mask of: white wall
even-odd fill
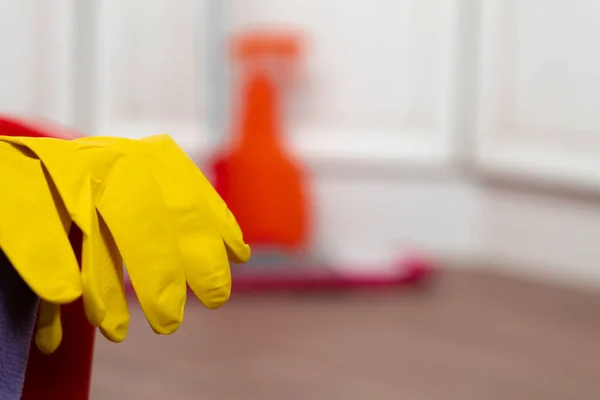
[[[485,189],[484,202],[486,208],[484,253],[502,264],[520,266],[516,271],[543,277],[596,286],[600,283],[600,213],[598,191],[600,180],[600,115],[596,109],[600,99],[600,55],[592,50],[600,29],[594,17],[600,10],[600,2],[577,0],[568,2],[557,0],[487,0],[482,2],[482,33],[480,43],[480,100],[476,155],[480,171],[509,181],[525,183],[525,189],[533,183],[554,187],[545,194],[495,188]],[[569,192],[585,192],[576,196],[565,194]]]
[[[581,284],[600,285],[600,202],[594,197],[579,201],[564,194],[564,189],[583,188],[594,191],[599,185],[600,120],[594,106],[600,91],[600,59],[592,49],[598,29],[593,17],[600,6],[594,0],[378,0],[347,0],[341,8],[339,0],[228,0],[223,3],[230,19],[225,31],[231,33],[257,25],[297,27],[310,37],[300,89],[293,95],[288,133],[292,148],[312,166],[318,209],[317,243],[324,254],[343,268],[383,265],[406,249],[419,249],[440,258],[481,261],[481,265],[500,266],[508,272]],[[206,79],[206,33],[197,27],[207,26],[207,0],[104,1],[96,3],[96,36],[88,41],[97,54],[97,66],[82,74],[85,65],[67,50],[77,48],[69,38],[86,26],[66,23],[75,0],[67,0],[41,16],[43,1],[0,2],[0,27],[18,32],[19,46],[2,34],[0,49],[14,55],[2,68],[0,107],[2,111],[39,114],[101,133],[135,137],[167,130],[192,154],[207,153],[216,134],[209,129],[206,102],[212,86]],[[96,124],[79,124],[75,110],[84,98],[97,113]],[[83,83],[69,76],[90,76],[102,83],[94,93],[78,90]],[[528,188],[543,181],[558,186],[547,194],[534,194]],[[523,187],[498,185],[479,179],[492,176],[511,182],[525,182]],[[33,30],[30,20],[44,21]]]

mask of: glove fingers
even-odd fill
[[[228,208],[224,214],[226,218],[225,221],[229,221],[224,225],[229,229],[223,229],[221,232],[225,244],[227,249],[227,254],[230,260],[235,263],[245,263],[249,261],[251,257],[251,249],[249,245],[245,243],[239,226],[232,213],[231,213]]]
[[[100,326],[101,333],[108,339],[114,342],[122,342],[125,338],[127,334],[130,317],[127,302],[124,284],[123,263],[121,256],[110,232],[104,221],[99,216],[99,234],[105,244],[110,260],[105,261],[106,267],[102,269],[99,277],[104,285],[103,290],[107,312]]]
[[[242,263],[246,262],[250,259],[251,253],[250,247],[243,241],[243,233],[237,222],[225,203],[198,167],[187,155],[173,140],[169,135],[155,135],[141,140],[155,147],[157,152],[168,160],[168,164],[173,172],[173,175],[178,175],[189,184],[197,182],[201,195],[205,197],[207,203],[212,211],[217,217],[221,234],[224,242],[227,248],[227,253],[231,261],[238,263]]]
[[[180,252],[177,245],[173,218],[162,199],[162,195],[150,171],[151,165],[129,157],[125,157],[115,164],[109,179],[98,192],[96,203],[100,214],[106,223],[124,260],[131,281],[141,306],[153,330],[161,334],[171,334],[180,326],[183,316],[186,294],[185,274]]]
[[[99,226],[93,215],[86,212],[91,209],[83,192],[72,202],[74,218],[84,233],[82,261],[82,279],[85,285],[84,298],[87,316],[94,325],[99,325],[102,331],[111,341],[123,341],[127,332],[129,317],[123,284],[123,270],[119,250],[125,256],[133,286],[153,328],[160,333],[167,333],[179,326],[183,307],[173,305],[169,308],[162,305],[161,287],[176,281],[172,276],[174,271],[166,267],[159,257],[152,257],[152,249],[158,250],[174,238],[167,235],[168,230],[160,228],[161,235],[156,235],[156,231],[145,229],[144,221],[157,212],[150,207],[137,211],[145,202],[161,200],[155,194],[138,191],[141,182],[152,183],[151,178],[137,182],[146,169],[139,165],[118,172],[116,166],[129,151],[121,145],[127,141],[113,139],[110,147],[103,143],[101,138],[82,138],[73,141],[75,152],[87,172],[86,180],[92,179],[92,191],[105,190],[104,204],[97,208],[108,224],[118,243],[118,249],[112,240],[111,231],[104,235],[98,234],[98,226],[102,227],[102,217]],[[172,304],[185,303],[185,275],[180,267],[181,278],[179,284],[183,288],[180,296],[164,294],[164,298],[171,296]],[[151,263],[164,266],[155,274],[145,271]],[[128,206],[135,206],[132,213],[122,213],[123,200],[129,201]],[[55,159],[56,170],[68,175],[68,170]],[[75,177],[70,181],[84,188],[86,183]],[[142,273],[144,282],[134,277]],[[110,184],[101,183],[110,176]],[[69,188],[66,184],[64,190],[68,192]],[[123,171],[130,174],[124,177]],[[132,162],[129,156],[129,167]]]
[[[52,354],[58,347],[62,340],[62,331],[60,309],[60,305],[41,300],[38,313],[37,328],[35,339],[36,346],[44,354]]]
[[[187,282],[197,298],[208,308],[213,309],[222,306],[229,299],[231,291],[231,273],[226,251],[221,238],[206,226],[206,221],[196,219],[194,224],[191,220],[179,227],[180,245],[185,261],[185,272]]]
[[[89,321],[94,327],[98,327],[106,317],[106,303],[104,298],[106,291],[105,287],[111,283],[105,280],[105,271],[109,271],[112,267],[110,254],[105,242],[101,236],[100,231],[97,212],[92,200],[92,190],[89,186],[82,191],[82,195],[89,198],[86,202],[90,204],[90,208],[87,212],[85,224],[86,230],[80,228],[83,234],[81,260],[81,278],[83,293],[84,310]]]
[[[227,253],[220,233],[218,221],[202,193],[202,188],[192,171],[178,168],[177,157],[188,157],[183,153],[164,153],[165,145],[160,145],[160,140],[156,140],[156,146],[148,146],[148,143],[143,143],[142,151],[147,151],[146,155],[151,158],[153,166],[153,173],[161,184],[166,205],[174,212],[177,224],[177,233],[184,263],[187,283],[200,301],[208,308],[217,308],[224,304],[229,298],[231,291],[231,276]],[[198,170],[194,165],[191,170]]]
[[[148,143],[114,138],[94,138],[81,139],[87,144],[110,146],[121,145],[138,154],[151,165],[152,174],[159,183],[165,203],[174,218],[179,245],[184,265],[187,283],[198,298],[207,308],[216,308],[225,303],[229,297],[231,289],[231,277],[228,259],[218,227],[218,223],[197,184],[196,176],[182,173],[180,169],[173,168],[174,159],[162,156],[165,143],[157,142],[157,146],[148,146]],[[174,157],[187,157],[184,152]],[[194,171],[198,167],[193,166]]]
[[[92,195],[92,189],[90,184],[89,169],[90,158],[82,160],[77,151],[78,147],[73,142],[58,139],[13,137],[11,141],[26,147],[36,154],[46,168],[63,200],[66,208],[83,234],[81,272],[86,315],[93,326],[99,326],[106,314],[106,307],[104,303],[102,286],[106,285],[101,278],[103,269],[107,268],[106,263],[110,258],[99,234],[96,213]]]
[[[0,197],[0,244],[9,259],[23,279],[40,298],[59,304],[68,303],[80,296],[82,292],[78,263],[68,239],[68,232],[70,228],[70,220],[62,202],[55,189],[51,180],[47,179],[40,161],[13,145],[0,141],[0,158],[2,162],[0,169],[0,185],[8,189]]]

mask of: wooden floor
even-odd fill
[[[98,339],[92,400],[138,399],[277,400],[427,400],[431,399],[450,400],[596,400],[600,399],[600,296],[519,282],[496,276],[463,272],[442,274],[430,287],[414,290],[403,289],[380,293],[279,296],[239,296],[219,311],[204,310],[195,302],[188,307],[184,326],[171,337],[159,337],[152,333],[139,309],[133,306],[131,332],[125,343],[117,345]]]

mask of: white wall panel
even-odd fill
[[[600,99],[600,55],[594,49],[600,30],[596,17],[600,11],[600,3],[593,0],[482,0],[481,8],[479,52],[478,141],[478,161],[484,172],[499,175],[506,180],[522,180],[558,190],[541,192],[531,191],[526,186],[486,185],[482,191],[482,253],[487,261],[514,274],[563,283],[598,287],[600,280],[598,261],[600,242],[600,207],[593,197],[572,195],[582,189],[594,191],[600,188],[600,114],[596,109]],[[560,190],[560,186],[568,187],[568,191]]]
[[[29,23],[34,27],[35,35],[34,48],[35,60],[33,80],[34,86],[34,108],[33,113],[39,116],[71,127],[76,122],[75,111],[75,68],[76,52],[75,47],[76,29],[75,0],[63,0],[55,2],[49,2],[42,0],[32,0],[35,5],[33,18]]]
[[[74,35],[73,0],[64,0],[53,3],[41,0],[27,0],[17,1],[1,0],[0,5],[0,50],[2,54],[2,60],[0,64],[0,112],[10,114],[33,115],[66,124],[73,124],[73,39]]]
[[[31,0],[16,1],[0,0],[0,51],[2,58],[0,65],[0,112],[7,113],[30,114],[35,106],[35,83],[34,79],[35,63],[35,42],[37,34],[35,25],[31,23],[35,16],[35,2]]]
[[[486,169],[509,174],[515,178],[526,177],[551,180],[559,183],[593,186],[600,185],[600,114],[596,109],[600,99],[600,56],[593,49],[600,30],[595,18],[600,10],[600,3],[592,0],[486,0],[481,2],[481,20],[478,146],[480,162]]]
[[[199,80],[203,72],[198,58],[203,44],[198,41],[197,26],[201,24],[199,0],[179,0],[175,2],[167,0],[132,0],[118,2],[118,6],[113,7],[113,14],[107,17],[107,33],[110,43],[110,67],[113,71],[111,83],[112,93],[112,101],[111,114],[118,119],[162,118],[181,119],[191,119],[197,117]]]
[[[453,143],[454,92],[457,40],[458,2],[453,0],[348,0],[341,6],[338,0],[228,0],[231,33],[237,33],[256,27],[295,29],[305,33],[307,40],[303,77],[297,91],[293,93],[290,110],[290,135],[295,144],[309,153],[322,153],[333,154],[343,152],[356,155],[356,149],[390,149],[396,153],[398,160],[419,154],[431,161],[449,156]]]
[[[100,133],[131,137],[138,137],[165,132],[169,133],[190,152],[195,152],[206,138],[203,96],[205,65],[203,55],[205,46],[201,29],[204,23],[204,1],[192,0],[154,0],[150,1],[134,0],[129,1],[103,0],[98,8],[100,22],[99,31],[100,39],[95,43],[99,66],[94,78],[102,82],[98,87],[96,110],[100,115]]]

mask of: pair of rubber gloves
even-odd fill
[[[152,329],[159,334],[172,334],[182,323],[188,285],[200,301],[208,308],[217,308],[226,302],[230,295],[231,281],[229,262],[244,263],[250,259],[250,250],[233,215],[199,169],[168,135],[159,135],[140,140],[105,137],[96,137],[67,140],[0,136],[0,183],[3,193],[0,197],[0,246],[23,279],[41,299],[35,344],[45,353],[52,353],[61,342],[60,306],[82,297],[87,317],[110,341],[123,341],[128,331],[129,315],[124,287],[123,262],[142,309]],[[80,266],[67,236],[73,222],[83,232]]]

